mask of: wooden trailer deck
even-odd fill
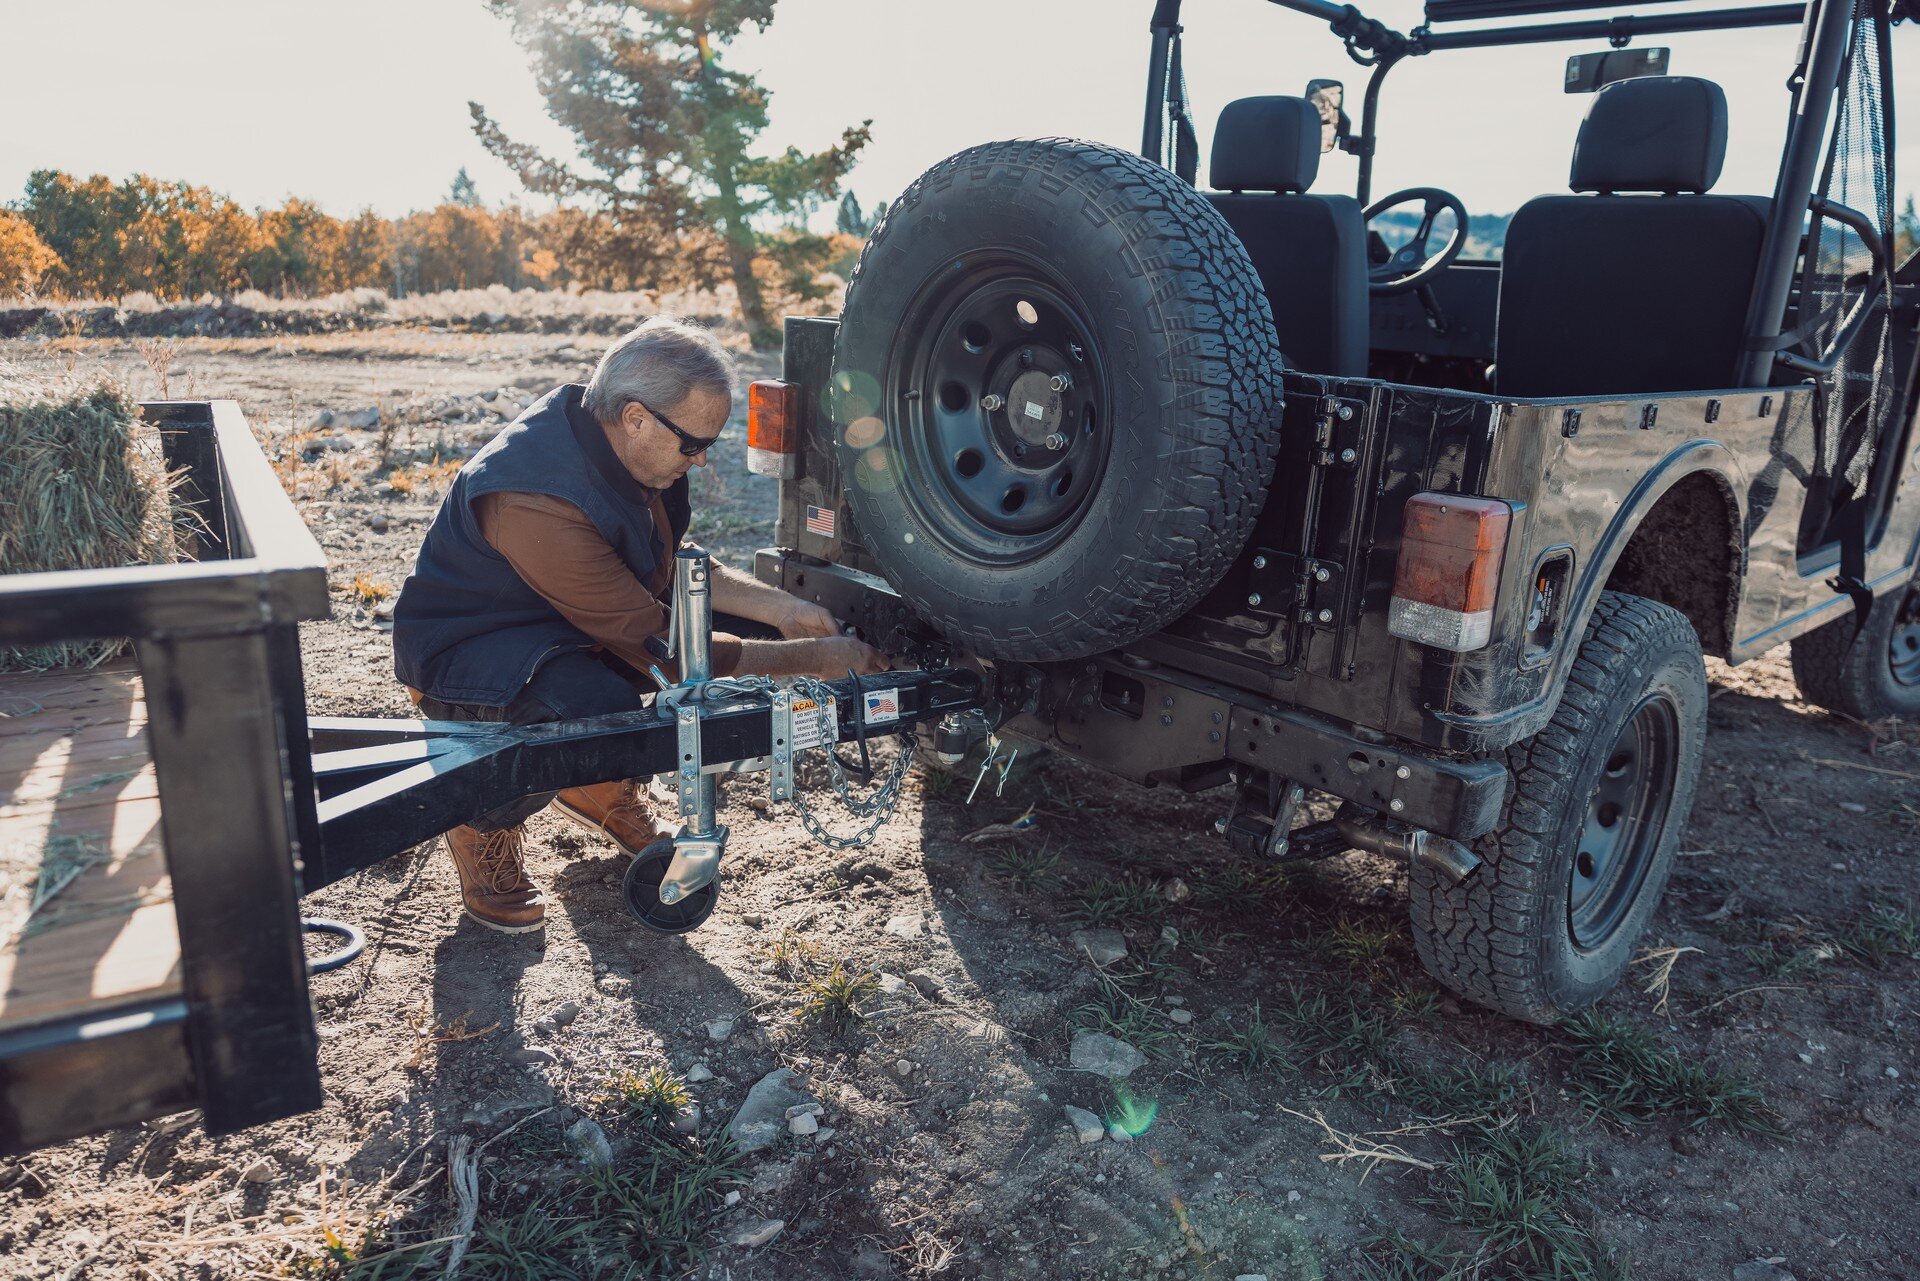
[[[161,832],[158,791],[147,739],[143,684],[131,663],[90,670],[0,675],[0,1032],[96,1013],[135,1000],[156,1000],[181,994],[180,947]]]

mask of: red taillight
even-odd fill
[[[751,473],[791,480],[797,474],[799,386],[782,380],[760,380],[750,384],[748,391],[748,468]]]
[[[1498,499],[1424,492],[1409,499],[1404,512],[1402,542],[1389,614],[1389,632],[1400,637],[1460,653],[1484,647],[1490,641],[1492,616],[1511,517],[1511,506]]]

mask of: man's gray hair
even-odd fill
[[[734,372],[734,360],[710,331],[665,315],[657,315],[615,341],[603,355],[587,383],[583,399],[584,406],[599,422],[613,423],[627,404],[637,402],[653,410],[665,410],[682,403],[695,388],[730,395]]]

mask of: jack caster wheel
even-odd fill
[[[717,902],[718,882],[711,883],[672,905],[661,902],[658,893],[673,858],[674,848],[672,838],[661,838],[647,845],[631,863],[624,877],[624,894],[628,910],[641,925],[653,931],[666,934],[681,934],[697,928],[709,918]]]

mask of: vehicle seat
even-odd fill
[[[1505,238],[1496,333],[1496,388],[1500,394],[1524,397],[1645,394],[1729,388],[1735,381],[1770,202],[1762,197],[1706,196],[1720,174],[1727,146],[1727,106],[1719,85],[1692,77],[1640,77],[1608,84],[1595,97],[1579,130],[1569,184],[1578,195],[1540,196],[1514,213]]]
[[[1353,197],[1304,195],[1317,173],[1323,129],[1317,109],[1304,97],[1266,96],[1235,100],[1222,111],[1213,140],[1209,178],[1216,191],[1206,194],[1240,239],[1264,287],[1281,350],[1289,367],[1319,374],[1363,377],[1368,370],[1369,308],[1364,224],[1360,205]]]

